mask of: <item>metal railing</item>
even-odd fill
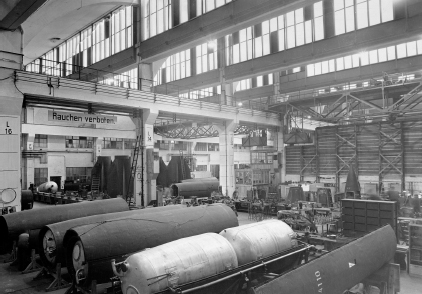
[[[338,83],[321,87],[317,87],[313,89],[301,90],[293,92],[275,95],[270,98],[269,105],[290,102],[296,102],[302,100],[313,99],[317,97],[322,97],[326,95],[340,94],[346,92],[366,90],[373,88],[380,88],[400,85],[422,81],[422,76],[420,72],[411,72],[409,73],[398,73],[392,74],[382,73],[379,75],[358,81]]]
[[[243,101],[236,97],[202,89],[185,87],[171,83],[158,84],[152,80],[143,78],[138,78],[122,73],[117,73],[94,68],[90,66],[86,67],[65,62],[60,62],[44,59],[39,59],[38,63],[32,63],[24,67],[24,71],[54,76],[102,84],[119,87],[139,90],[148,92],[176,97],[180,99],[186,99],[195,100],[222,105],[230,106],[238,108],[244,108],[253,110],[268,111],[267,100]]]

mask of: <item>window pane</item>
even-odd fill
[[[336,61],[336,67],[337,71],[345,70],[344,69],[344,59],[342,58],[337,58]]]
[[[403,58],[407,56],[406,49],[406,43],[398,45],[397,46],[397,58]]]
[[[378,50],[378,60],[379,62],[383,62],[387,61],[387,48],[382,48]]]
[[[324,29],[323,18],[322,16],[318,18],[317,18],[314,20],[314,24],[315,28],[314,27],[315,37],[315,41],[318,41],[324,39]]]
[[[290,49],[295,47],[295,27],[293,26],[291,26],[287,28],[287,49]]]
[[[349,32],[354,30],[355,28],[354,9],[354,6],[352,6],[345,9],[346,17],[346,32]]]
[[[413,56],[417,55],[417,52],[416,41],[412,41],[414,42],[408,42],[407,45],[407,57]]]
[[[394,60],[396,57],[396,53],[395,48],[396,50],[395,46],[391,46],[387,48],[388,61],[389,60]]]
[[[348,56],[344,57],[344,65],[345,69],[349,69],[352,68],[352,58],[351,56]]]
[[[359,67],[360,63],[359,65],[360,55],[358,54],[354,54],[352,57],[353,67]]]
[[[335,70],[335,60],[333,59],[329,61],[329,70],[330,72],[334,72]]]
[[[304,38],[305,40],[304,31],[304,24],[302,23],[296,25],[296,46],[299,46],[304,45]]]
[[[369,65],[369,56],[368,52],[362,52],[361,54],[360,52],[361,61],[361,65],[364,66]]]
[[[323,74],[325,74],[329,72],[329,66],[328,61],[323,61],[322,63],[321,61],[322,73]]]
[[[369,22],[371,26],[374,25],[379,24],[380,22],[380,5],[379,0],[369,0]]]
[[[357,18],[357,28],[360,29],[368,27],[368,12],[366,0],[365,2],[357,4],[357,14],[356,12]]]
[[[344,34],[345,32],[345,23],[344,14],[344,10],[340,10],[335,12],[335,34],[337,35]],[[336,3],[339,1],[335,2]]]
[[[378,63],[378,59],[377,50],[373,50],[369,52],[370,62],[370,64],[373,64]]]
[[[310,77],[314,76],[315,73],[314,68],[314,64],[309,64],[311,65],[307,65],[307,76]]]
[[[322,70],[321,63],[316,63],[315,66],[315,75],[320,75],[322,74]]]
[[[381,2],[381,6],[382,22],[385,22],[393,20],[394,16],[393,5],[393,0],[382,0]]]

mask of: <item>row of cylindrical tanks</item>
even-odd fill
[[[137,210],[130,210],[124,200],[119,198],[93,202],[87,202],[19,212],[0,217],[0,241],[27,240],[26,246],[39,252],[43,266],[52,269],[66,266],[74,282],[82,287],[89,287],[92,280],[98,283],[109,282],[112,277],[118,276],[123,294],[158,293],[236,293],[254,285],[251,280],[262,283],[263,279],[280,275],[299,265],[308,246],[296,242],[295,234],[288,225],[278,220],[272,220],[240,226],[233,210],[222,203],[189,208],[179,205]],[[358,240],[332,253],[352,262],[344,270],[339,264],[339,272],[332,273],[341,288],[345,290],[354,282],[362,280],[368,274],[379,268],[394,256],[395,246],[395,236],[392,228],[382,228],[378,233],[371,235],[365,240]],[[328,257],[318,262],[312,262],[300,268],[305,272],[310,271],[329,272],[333,266],[332,259]],[[304,286],[297,294],[320,291]],[[341,277],[349,272],[349,266],[353,268],[353,275],[343,281]],[[330,276],[324,274],[323,278],[332,281]],[[377,259],[371,260],[372,254]]]
[[[108,281],[113,274],[110,264],[111,259],[122,260],[126,254],[153,247],[182,238],[209,232],[219,233],[223,229],[238,226],[237,218],[233,211],[225,205],[211,205],[187,208],[180,205],[174,205],[162,207],[136,210],[129,210],[127,203],[121,198],[72,204],[50,208],[43,208],[18,212],[0,217],[0,241],[5,252],[11,249],[10,243],[19,239],[21,244],[25,244],[25,236],[27,248],[38,250],[44,267],[54,268],[59,264],[68,266],[68,270],[74,277],[78,273],[78,280],[84,283],[94,279],[99,283]],[[82,248],[83,259],[79,258],[80,264],[73,259],[74,248]]]

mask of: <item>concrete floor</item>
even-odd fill
[[[21,274],[15,267],[3,262],[8,256],[0,256],[0,294],[10,294],[8,293],[24,294],[45,293],[44,289],[52,282],[52,278],[48,277],[34,281],[33,279],[37,274],[37,272],[25,274]],[[401,285],[401,289],[400,293],[407,294],[422,294],[422,278],[418,278],[410,276],[405,272],[401,272],[401,277],[400,281]],[[243,212],[238,213],[239,224],[242,225],[252,223],[256,221],[248,219],[248,214]],[[48,293],[57,294],[61,294],[65,293],[66,289],[61,289]],[[46,205],[38,203],[34,207],[35,209]]]

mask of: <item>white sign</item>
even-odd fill
[[[117,117],[113,116],[109,116],[93,114],[89,114],[72,112],[62,112],[64,111],[59,112],[52,110],[48,110],[48,121],[63,122],[81,123],[96,124],[117,124]]]
[[[145,131],[145,135],[144,139],[145,141],[144,143],[146,148],[152,148],[154,147],[153,130],[153,125],[146,124],[144,127]]]
[[[1,125],[0,135],[17,135],[19,132],[20,127],[18,123],[20,123],[19,122],[18,118],[14,117],[5,117],[7,116],[1,117],[0,115],[0,127]]]

